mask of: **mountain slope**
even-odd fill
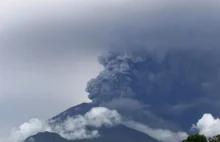
[[[68,118],[66,117],[71,117],[77,115],[83,115],[87,112],[92,108],[96,106],[90,103],[81,103],[81,104],[74,106],[66,110],[55,116],[50,119],[51,120],[56,121],[54,122],[59,122],[64,120]]]

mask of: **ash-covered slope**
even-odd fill
[[[61,122],[66,119],[68,118],[66,117],[71,117],[77,115],[83,115],[87,112],[92,108],[96,106],[95,105],[91,103],[81,103],[81,104],[74,106],[64,111],[50,119],[58,123],[58,122],[62,121]]]

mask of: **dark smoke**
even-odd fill
[[[117,52],[110,52],[100,57],[99,60],[100,64],[104,67],[103,71],[95,78],[90,80],[86,89],[89,94],[89,98],[95,103],[99,104],[108,102],[119,99],[125,98],[137,100],[141,103],[149,106],[147,109],[162,119],[180,124],[182,128],[187,129],[204,113],[209,112],[216,115],[217,113],[220,100],[219,91],[219,87],[220,83],[219,78],[219,71],[220,67],[219,52],[213,50],[197,49],[170,49],[169,51],[159,54],[145,50]]]
[[[97,104],[102,105],[119,110],[120,114],[125,114],[126,108],[130,111],[135,120],[143,118],[148,126],[154,127],[165,128],[168,124],[172,128],[177,128],[187,130],[205,113],[211,113],[217,117],[220,102],[219,91],[220,80],[219,73],[220,61],[218,48],[220,44],[219,40],[220,34],[219,28],[220,22],[218,17],[219,13],[217,1],[194,1],[171,1],[167,2],[161,1],[151,1],[154,5],[152,10],[149,2],[140,1],[140,7],[137,7],[137,13],[132,12],[135,16],[128,14],[128,18],[123,19],[121,24],[117,25],[112,32],[106,34],[108,38],[101,40],[106,42],[106,46],[112,50],[98,59],[103,69],[97,77],[89,81],[86,89],[92,102]]]

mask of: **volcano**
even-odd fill
[[[68,140],[60,136],[59,134],[50,132],[42,132],[27,138],[24,142],[158,142],[158,141],[149,136],[145,134],[132,129],[120,124],[116,126],[112,127],[106,127],[104,126],[98,129],[99,131],[99,136],[95,138],[86,139],[82,139]],[[60,123],[69,117],[73,117],[77,115],[83,115],[95,106],[94,104],[90,103],[82,103],[82,104],[74,106],[59,114],[49,119],[54,123],[50,125],[52,125],[56,123]]]

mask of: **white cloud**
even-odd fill
[[[188,134],[185,132],[173,132],[169,130],[165,129],[160,129],[152,128],[148,126],[137,122],[131,121],[126,121],[128,122],[123,122],[125,126],[126,126],[133,129],[146,134],[159,141],[164,142],[175,142],[185,140],[183,139],[187,138]]]
[[[11,132],[11,134],[9,138],[4,140],[6,142],[19,142],[25,139],[30,136],[34,135],[40,132],[50,131],[50,129],[46,122],[42,121],[38,119],[31,119],[30,121],[26,122],[23,124],[18,128],[13,129]],[[3,142],[3,140],[1,141],[0,139],[0,142]]]
[[[20,142],[25,139],[40,132],[44,132],[46,131],[53,132],[57,133],[63,137],[70,140],[77,139],[82,139],[98,137],[99,135],[99,131],[95,129],[93,130],[87,130],[87,126],[91,126],[95,128],[99,128],[103,126],[111,127],[120,123],[121,121],[121,116],[114,110],[110,110],[106,108],[101,107],[97,107],[92,109],[83,116],[82,115],[78,115],[74,117],[69,117],[68,119],[61,123],[54,126],[49,126],[49,125],[46,121],[42,121],[38,119],[31,119],[30,121],[26,122],[23,124],[18,128],[13,129],[9,138],[5,139],[0,139],[0,142]]]
[[[199,119],[197,123],[192,126],[192,128],[198,130],[200,134],[202,134],[208,137],[210,137],[220,134],[220,120],[219,118],[215,118],[211,115],[213,114],[207,114],[209,113],[205,114]]]
[[[72,117],[67,118],[64,122],[57,124],[49,126],[47,122],[41,121],[37,119],[31,119],[30,121],[23,124],[17,129],[14,129],[11,134],[7,141],[5,139],[4,141],[0,139],[0,142],[19,142],[29,137],[38,133],[39,132],[49,131],[50,132],[54,132],[65,138],[70,140],[79,139],[85,139],[92,138],[100,136],[98,129],[99,128],[103,126],[110,127],[115,126],[121,124],[127,126],[127,127],[138,131],[146,134],[157,140],[164,142],[173,142],[180,141],[186,138],[187,134],[183,132],[173,132],[168,130],[162,129],[154,129],[140,123],[132,121],[124,121],[122,117],[117,111],[108,109],[103,107],[97,107],[92,109],[84,115],[79,115]],[[88,131],[87,126],[89,126],[93,128],[93,130],[89,130]]]
[[[94,130],[90,131],[85,127],[90,126],[96,128],[101,128],[99,127],[105,126],[110,127],[119,124],[121,121],[121,116],[114,110],[110,110],[106,108],[100,107],[96,108],[94,108],[92,109],[83,116],[81,115],[70,117],[65,121],[63,123],[56,125],[53,129],[53,131],[59,134],[63,137],[67,139],[74,139],[91,138],[99,136],[99,134],[98,130]]]

